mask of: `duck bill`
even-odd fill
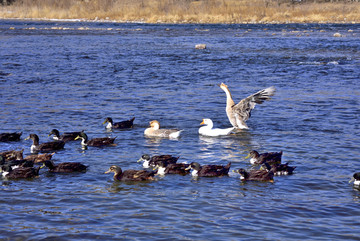
[[[136,161],[139,162],[143,161],[143,159],[141,158],[138,160]]]
[[[190,164],[189,166],[185,168],[186,171],[191,169],[191,168]]]
[[[355,181],[355,179],[356,178],[352,177],[349,182],[350,183]]]
[[[110,168],[109,170],[108,170],[103,174],[107,174],[111,172]]]
[[[250,153],[244,158],[247,159],[250,157]]]
[[[74,141],[75,140],[77,140],[81,138],[82,137],[79,136],[75,137]]]
[[[109,120],[105,120],[102,124],[106,124],[108,121]]]
[[[30,138],[30,136],[29,136],[24,139],[25,140],[29,140]]]

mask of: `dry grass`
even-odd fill
[[[327,2],[323,3],[316,3],[310,2],[299,4],[292,4],[291,1],[269,0],[159,0],[52,0],[17,0],[13,5],[0,7],[0,18],[35,18],[58,19],[74,19],[128,21],[138,21],[152,23],[160,22],[167,23],[188,23],[192,22],[203,23],[237,23],[252,22],[256,23],[275,22],[353,22],[360,23],[360,2],[350,2],[344,1],[331,3]]]

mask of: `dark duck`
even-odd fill
[[[81,163],[77,162],[65,162],[55,165],[53,161],[49,160],[44,162],[43,166],[47,167],[49,172],[56,173],[62,173],[81,172],[85,172],[87,168],[87,166]]]
[[[11,133],[0,133],[0,142],[5,142],[16,141],[20,141],[20,138],[22,134],[22,132],[13,132]]]
[[[253,150],[244,158],[249,158],[250,156],[250,163],[253,165],[260,165],[264,163],[264,162],[268,162],[270,164],[279,164],[281,163],[282,153],[283,155],[282,151],[278,152],[274,152],[262,153],[261,154],[255,150]]]
[[[116,138],[104,137],[98,138],[94,138],[89,140],[88,137],[84,131],[82,131],[79,136],[76,137],[75,140],[81,139],[82,140],[81,143],[82,147],[85,148],[88,146],[98,147],[105,146],[116,146],[116,144],[114,144],[114,142]]]
[[[69,142],[70,141],[74,141],[76,137],[80,135],[81,132],[66,132],[61,135],[60,136],[60,132],[56,129],[52,129],[48,136],[52,136],[54,140],[59,141]]]
[[[265,168],[260,170],[254,170],[246,171],[245,169],[242,168],[234,170],[234,172],[240,174],[240,179],[243,181],[254,181],[269,182],[273,182],[273,179],[274,173],[270,171],[267,171]]]
[[[288,175],[292,175],[296,167],[289,166],[289,164],[288,163],[282,164],[270,164],[266,162],[262,165],[262,168],[268,171],[268,172],[272,172],[275,176]]]
[[[2,170],[2,176],[7,179],[17,179],[30,178],[34,178],[39,176],[39,171],[40,167],[35,168],[33,167],[22,167],[12,168],[11,166],[7,166],[3,169]]]
[[[0,155],[1,156],[7,161],[12,160],[22,160],[23,158],[23,151],[25,150],[21,149],[23,150],[12,150],[1,152]]]
[[[24,140],[32,139],[33,143],[31,147],[31,153],[35,153],[42,152],[42,153],[47,152],[53,152],[57,150],[60,150],[64,148],[65,142],[63,141],[56,141],[39,144],[39,137],[35,134],[31,134]]]
[[[135,117],[132,118],[132,119],[119,122],[114,123],[111,117],[107,117],[103,123],[104,124],[106,124],[107,122],[106,129],[128,129],[133,127],[133,123],[135,119]]]
[[[231,165],[231,162],[229,162],[226,166],[220,165],[205,165],[201,166],[200,164],[196,162],[192,162],[188,168],[186,169],[192,169],[192,171],[191,173],[193,177],[215,177],[228,175],[229,170]]]
[[[162,176],[166,174],[175,174],[186,175],[190,173],[190,169],[188,168],[190,165],[191,164],[179,163],[168,163],[164,161],[160,160],[161,161],[157,161],[154,170],[157,170],[157,175],[161,175]]]
[[[155,172],[151,172],[144,170],[128,170],[122,171],[122,170],[119,166],[113,165],[105,173],[105,174],[113,172],[114,174],[113,178],[114,178],[115,181],[141,181],[154,180],[154,178]]]
[[[146,154],[145,154],[141,156],[141,158],[136,162],[143,162],[143,167],[146,168],[153,168],[155,167],[157,162],[160,161],[164,162],[164,165],[167,165],[171,163],[176,163],[179,158],[171,155],[157,155],[150,157],[150,155]]]

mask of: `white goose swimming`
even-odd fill
[[[199,124],[202,125],[206,125],[199,128],[199,134],[205,136],[213,136],[211,137],[218,136],[222,136],[230,134],[235,128],[235,127],[228,128],[224,129],[217,128],[213,128],[213,121],[210,119],[203,119],[203,121]]]
[[[229,120],[233,127],[241,129],[249,129],[245,122],[250,118],[251,114],[251,110],[255,108],[256,104],[262,104],[265,100],[269,100],[273,96],[275,92],[275,87],[269,87],[247,97],[248,98],[242,99],[237,105],[233,100],[230,92],[227,85],[222,82],[219,86],[226,94],[226,112]]]
[[[149,137],[153,137],[172,138],[178,138],[183,130],[173,129],[160,129],[160,123],[156,120],[154,120],[150,122],[150,127],[146,129],[145,128],[144,135],[145,135]]]

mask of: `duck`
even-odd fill
[[[61,135],[60,136],[60,132],[56,129],[52,129],[48,136],[49,136],[53,135],[53,139],[57,141],[59,141],[60,140],[65,142],[74,141],[76,137],[80,135],[81,132],[66,132]]]
[[[114,142],[116,138],[105,137],[99,138],[95,138],[88,140],[88,137],[84,131],[82,131],[79,136],[76,137],[75,140],[82,139],[81,144],[83,147],[90,146],[96,147],[107,146],[116,146],[116,144]]]
[[[62,173],[81,172],[85,172],[87,168],[87,166],[81,163],[77,162],[65,162],[55,165],[53,161],[49,160],[43,162],[43,166],[41,167],[47,167],[49,171],[49,172],[56,173]]]
[[[226,166],[220,165],[205,165],[201,166],[198,162],[192,162],[188,168],[186,169],[191,169],[192,171],[191,173],[193,177],[215,177],[228,175],[229,170],[231,165],[231,162],[229,162]]]
[[[156,175],[164,176],[166,174],[175,174],[186,175],[190,173],[190,169],[188,168],[190,165],[191,164],[181,163],[168,163],[162,160],[158,161],[157,161],[155,166],[154,169],[154,170],[158,170],[157,171]]]
[[[270,164],[280,164],[283,152],[282,151],[278,152],[274,152],[262,153],[260,154],[258,151],[254,150],[253,150],[249,152],[249,154],[244,158],[246,159],[250,157],[250,163],[253,165],[260,165],[266,162]]]
[[[354,186],[359,187],[360,187],[360,172],[356,172],[358,173],[354,173],[353,176],[349,182],[349,183],[353,182],[354,184]]]
[[[135,119],[135,117],[131,118],[131,119],[115,123],[113,121],[111,117],[107,117],[103,123],[104,124],[109,123],[106,125],[106,129],[128,129],[133,127],[133,123]]]
[[[7,179],[14,179],[31,178],[35,178],[39,176],[39,173],[40,167],[35,168],[33,167],[22,167],[14,168],[14,170],[11,166],[7,166],[2,168],[2,176]]]
[[[153,137],[170,138],[174,139],[178,138],[183,130],[173,129],[160,129],[160,125],[159,121],[155,120],[151,120],[153,121],[150,121],[150,127],[146,129],[145,128],[144,135],[148,137]]]
[[[213,137],[218,136],[222,136],[230,134],[235,128],[233,127],[228,128],[224,129],[217,128],[213,128],[213,121],[210,119],[203,119],[200,125],[206,125],[199,128],[199,134],[205,136],[209,136]]]
[[[32,154],[25,157],[24,160],[33,161],[35,163],[41,163],[45,161],[51,160],[53,155],[55,154],[55,152],[53,153],[36,154]]]
[[[114,174],[113,178],[114,178],[115,181],[141,181],[154,180],[154,178],[155,172],[151,172],[144,170],[128,170],[122,171],[122,170],[119,166],[113,165],[105,172],[105,174],[113,172]]]
[[[246,171],[246,170],[242,168],[232,171],[239,174],[240,174],[240,179],[243,181],[258,181],[267,182],[271,182],[275,181],[273,179],[274,173],[271,171],[267,171],[266,169],[258,170],[254,170]]]
[[[5,133],[0,133],[0,142],[5,142],[16,141],[20,141],[20,138],[22,134],[22,132],[13,132],[11,133],[7,132]]]
[[[20,150],[12,150],[1,152],[0,155],[1,156],[7,161],[12,160],[22,160],[23,158],[23,153],[24,149]]]
[[[34,134],[30,134],[25,140],[33,139],[33,143],[30,150],[31,150],[31,153],[35,153],[42,152],[42,153],[47,152],[52,152],[58,150],[64,149],[65,142],[63,141],[56,141],[39,144],[39,139],[38,135]]]
[[[288,163],[282,164],[270,164],[266,162],[262,165],[262,168],[264,168],[264,166],[267,171],[271,171],[275,176],[288,175],[292,175],[296,167],[289,166],[289,164]]]
[[[136,162],[143,162],[143,167],[146,168],[151,168],[155,167],[157,162],[160,161],[164,162],[165,166],[166,165],[173,163],[176,163],[177,161],[180,157],[176,157],[171,155],[157,155],[150,157],[150,155],[146,154],[145,154],[141,156],[141,158]]]
[[[233,127],[240,129],[247,129],[249,128],[245,122],[250,118],[252,109],[254,109],[257,104],[262,104],[265,100],[269,100],[275,93],[276,88],[272,86],[265,89],[261,90],[256,93],[251,95],[244,99],[243,99],[237,104],[233,101],[232,96],[229,90],[227,85],[222,82],[219,86],[226,94],[226,112],[229,120]]]

